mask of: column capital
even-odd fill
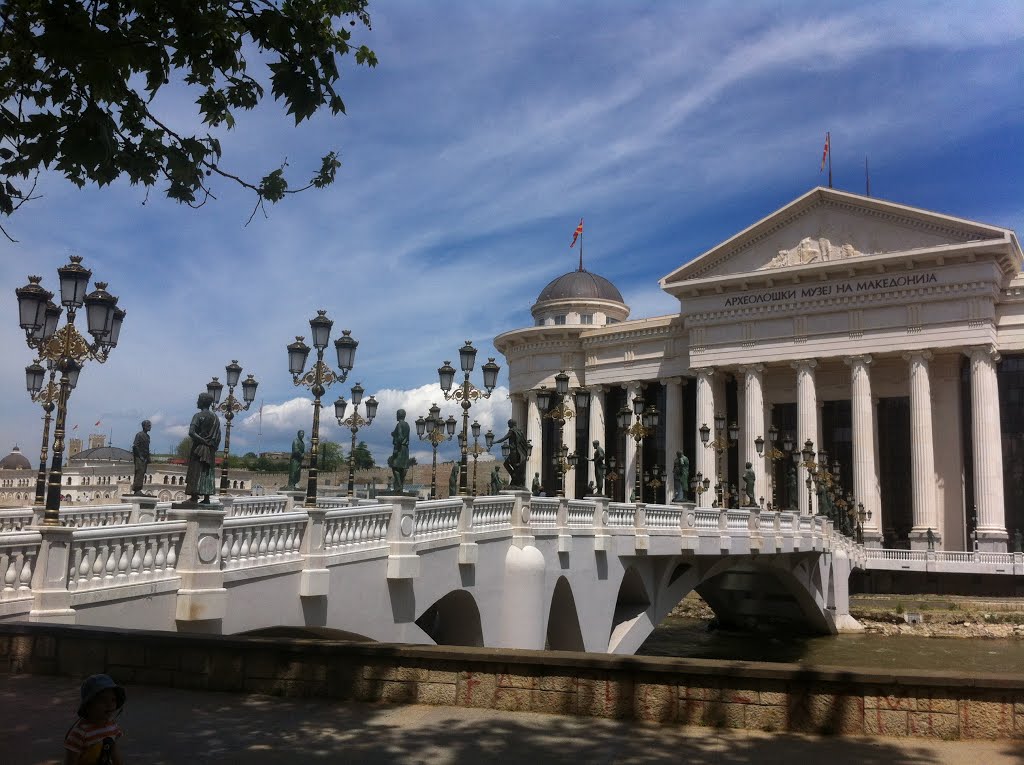
[[[529,390],[522,394],[530,403],[536,405],[537,401],[537,392],[534,390]]]
[[[674,377],[659,378],[659,383],[666,385],[673,384],[677,384],[681,385],[684,384],[683,378],[678,376],[672,376]]]
[[[603,394],[605,391],[607,386],[600,384],[593,384],[584,386],[592,395]]]
[[[758,373],[763,373],[765,369],[765,365],[758,363],[753,364],[741,365],[736,368],[745,374]]]
[[[976,346],[967,348],[964,352],[972,361],[981,360],[988,358],[993,363],[1000,361],[1001,357],[997,349],[992,345],[986,345],[982,346]]]
[[[714,375],[716,371],[715,367],[709,367],[691,367],[690,370],[693,374],[693,376],[698,378],[703,377],[709,380]]]
[[[861,366],[865,367],[873,363],[873,359],[871,355],[867,354],[863,354],[859,355],[855,355],[844,358],[844,363],[852,368],[856,366]]]
[[[805,371],[809,372],[813,370],[817,367],[818,363],[816,359],[799,359],[791,362],[791,367],[798,371]]]
[[[920,349],[918,350],[907,351],[901,354],[903,359],[909,361],[928,362],[934,357],[931,351],[927,349]]]

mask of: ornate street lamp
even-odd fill
[[[418,417],[415,424],[417,434],[420,439],[428,441],[432,447],[432,465],[430,499],[437,499],[436,481],[437,463],[437,449],[440,443],[449,440],[454,436],[457,424],[456,419],[450,414],[447,420],[442,419],[440,407],[434,404],[429,409],[427,417]]]
[[[728,502],[730,493],[725,484],[722,468],[722,455],[729,445],[730,441],[734,443],[738,440],[738,426],[733,422],[726,432],[726,416],[718,412],[714,416],[715,439],[710,441],[711,428],[704,422],[699,429],[701,441],[704,448],[714,448],[716,455],[716,472],[718,477],[715,488],[719,508],[724,507]]]
[[[460,444],[461,456],[459,474],[459,491],[462,496],[468,495],[468,443],[469,423],[468,414],[473,402],[490,397],[497,383],[497,379],[500,368],[491,357],[482,367],[484,392],[477,388],[470,382],[470,375],[474,368],[477,349],[473,347],[471,341],[467,340],[459,350],[460,366],[464,376],[463,384],[452,391],[456,371],[447,359],[438,370],[440,386],[446,399],[459,401],[463,411]]]
[[[235,359],[226,367],[226,378],[228,390],[228,397],[221,403],[221,397],[224,385],[215,376],[207,386],[207,392],[213,397],[214,405],[213,410],[224,414],[225,424],[225,435],[220,486],[219,494],[223,495],[228,494],[229,485],[228,478],[228,461],[230,453],[230,437],[233,418],[236,413],[248,410],[255,399],[258,383],[250,373],[242,383],[243,401],[239,401],[234,397],[234,392],[242,372],[242,368]]]
[[[354,501],[355,495],[355,455],[357,434],[360,427],[370,426],[377,413],[378,403],[372,395],[365,401],[365,418],[359,414],[358,410],[365,389],[357,382],[351,389],[351,398],[353,406],[352,414],[348,418],[344,418],[347,402],[340,395],[334,404],[336,419],[339,426],[348,427],[351,432],[351,444],[348,462],[349,471],[348,476],[347,493]]]
[[[633,410],[624,405],[617,415],[617,421],[619,428],[625,435],[634,439],[636,443],[637,464],[634,485],[635,498],[637,502],[643,502],[643,439],[654,434],[659,423],[660,413],[653,404],[645,406],[645,400],[639,395],[633,398]],[[636,421],[632,422],[635,414]]]
[[[42,368],[37,358],[33,363],[25,368],[26,376],[26,386],[31,399],[35,402],[41,404],[44,412],[44,424],[40,455],[39,469],[37,475],[34,505],[41,508],[45,503],[46,483],[46,464],[48,449],[51,417],[59,397],[60,387],[55,381],[56,365],[53,360],[47,360],[47,369]],[[48,369],[49,379],[44,385],[44,379]]]
[[[620,477],[616,470],[617,464],[617,458],[613,455],[609,455],[607,459],[608,471],[606,474],[605,479],[609,486],[608,494],[612,497],[615,497],[614,484]]]
[[[760,434],[754,441],[758,457],[767,457],[773,464],[772,498],[768,510],[778,510],[778,500],[777,481],[773,479],[776,474],[774,463],[785,458],[786,453],[778,448],[779,436],[779,429],[773,424],[769,426],[768,433],[769,437],[767,442]],[[786,435],[783,447],[789,452],[792,448],[792,436]],[[768,446],[767,453],[765,449],[766,442]]]
[[[575,389],[572,394],[576,407],[576,412],[569,405],[567,399],[569,395],[569,376],[563,369],[554,378],[556,390],[552,391],[543,385],[536,391],[538,408],[542,415],[552,420],[557,426],[555,446],[551,461],[555,467],[557,482],[557,496],[565,496],[565,477],[567,472],[575,468],[579,457],[574,453],[569,460],[568,449],[564,447],[564,427],[578,412],[582,413],[586,411],[589,405],[589,391],[582,388]]]
[[[699,472],[691,479],[690,486],[698,498],[698,505],[700,496],[710,489],[710,479],[704,477],[702,473]]]
[[[310,461],[307,489],[304,506],[308,508],[316,507],[318,467],[319,430],[321,399],[328,387],[336,382],[344,382],[353,367],[358,341],[352,338],[349,330],[343,330],[342,336],[334,341],[340,375],[322,360],[329,341],[333,321],[326,317],[326,310],[317,310],[317,316],[309,321],[314,347],[317,353],[317,360],[312,369],[305,373],[305,365],[311,349],[305,344],[303,336],[297,336],[295,341],[287,346],[289,369],[295,385],[309,387],[314,397],[314,410],[311,436]]]
[[[473,445],[470,450],[473,457],[473,477],[472,482],[474,494],[478,491],[477,464],[480,453],[490,452],[495,439],[494,433],[489,429],[484,435],[485,443],[485,447],[481,448],[479,444],[479,438],[482,426],[475,419],[471,426],[471,430],[473,438]]]
[[[117,344],[126,312],[117,307],[118,298],[106,292],[106,282],[96,282],[94,291],[86,294],[92,272],[81,265],[82,256],[72,255],[69,263],[58,269],[61,305],[67,309],[65,326],[57,330],[61,310],[50,300],[55,296],[41,286],[41,276],[29,276],[27,285],[15,290],[19,311],[19,324],[25,332],[27,345],[36,352],[40,360],[45,360],[52,373],[60,372],[61,376],[55,390],[47,385],[51,405],[56,404],[56,417],[51,468],[48,476],[43,525],[59,525],[63,457],[68,397],[74,388],[83,364],[90,359],[103,364]],[[75,328],[76,313],[85,306],[87,330],[94,340],[90,342]],[[33,388],[39,383],[38,395],[44,390],[40,372],[26,369],[26,383]],[[48,438],[48,416],[44,426],[44,443]],[[45,447],[40,458],[45,468]],[[40,492],[37,478],[37,501]]]

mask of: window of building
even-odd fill
[[[612,324],[619,323],[620,320],[613,318],[608,318],[607,320],[607,324]]]
[[[593,324],[593,314],[581,314],[580,319],[582,324],[588,325]]]
[[[566,325],[566,315],[556,315],[554,318],[554,325]]]
[[[543,326],[544,324],[544,319],[542,318],[537,318],[535,321],[535,326]]]

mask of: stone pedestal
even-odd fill
[[[123,495],[121,498],[124,502],[132,505],[128,521],[130,523],[141,523],[152,522],[156,520],[156,510],[157,498],[154,496],[133,495]]]
[[[304,490],[281,489],[277,493],[288,498],[288,505],[285,509],[285,513],[297,508],[302,508],[304,505],[306,493]]]
[[[31,583],[33,599],[32,607],[29,613],[29,621],[73,624],[76,620],[76,613],[71,607],[71,594],[67,587],[67,579],[74,529],[60,526],[32,526],[25,530],[38,532],[42,537]]]
[[[176,620],[186,624],[207,622],[222,619],[226,612],[226,592],[220,558],[223,539],[223,524],[225,512],[220,502],[213,501],[209,504],[173,503],[168,513],[168,520],[183,520],[187,523],[176,568],[181,578],[181,584],[178,591],[175,614]],[[196,629],[205,631],[205,627],[197,624]]]
[[[416,578],[420,571],[420,562],[415,550],[414,542],[416,497],[394,496],[378,497],[381,504],[390,504],[393,509],[388,531],[389,552],[387,566],[387,579],[391,580]]]
[[[328,595],[329,589],[330,573],[326,566],[325,535],[325,516],[328,510],[313,508],[306,509],[309,519],[303,538],[301,552],[304,559],[304,567],[301,573],[299,594],[303,597],[316,597]]]
[[[532,496],[529,491],[514,489],[505,489],[498,494],[511,496],[515,499],[511,518],[512,536],[512,545],[522,548],[529,545],[533,545],[535,540],[530,527],[530,516],[531,512],[530,501]]]

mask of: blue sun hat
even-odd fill
[[[126,692],[124,688],[116,684],[110,676],[105,674],[96,674],[89,677],[82,683],[80,697],[80,705],[78,709],[78,716],[83,718],[85,708],[93,698],[104,690],[113,689],[116,697],[117,709],[119,710],[124,706],[126,699]]]

